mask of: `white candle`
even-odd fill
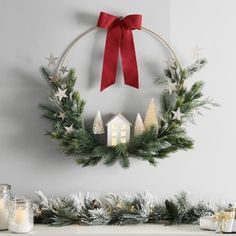
[[[33,228],[33,223],[31,218],[29,209],[28,207],[20,206],[16,206],[16,208],[12,210],[11,216],[9,222],[9,231],[15,233],[26,233],[30,232]]]
[[[2,199],[0,199],[0,211],[4,209],[5,207],[5,201]]]
[[[27,223],[28,219],[29,221],[28,211],[25,209],[20,207],[16,209],[15,214],[15,223],[18,224],[23,224]]]
[[[6,201],[4,199],[0,199],[0,230],[4,230],[8,229],[8,225],[9,215],[8,206],[7,208]]]

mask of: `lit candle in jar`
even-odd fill
[[[8,209],[6,205],[6,203],[4,199],[0,199],[0,230],[6,230],[8,228],[8,224],[9,214]]]
[[[5,208],[5,203],[4,199],[0,199],[0,211],[4,210]]]
[[[11,203],[10,208],[9,227],[9,231],[15,233],[26,233],[30,232],[33,228],[33,212],[32,207],[30,201],[24,198],[15,198]]]
[[[10,185],[4,184],[0,184],[0,230],[7,230],[8,228],[9,214],[9,210],[8,205],[10,198]]]

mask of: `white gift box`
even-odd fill
[[[236,233],[236,219],[234,219],[233,228],[232,227],[232,232]]]
[[[221,225],[217,223],[212,216],[208,216],[200,218],[200,228],[204,230],[209,230],[216,231],[218,226],[219,228],[220,226]],[[224,232],[236,232],[236,219],[232,220],[230,220],[224,223]]]
[[[217,224],[214,220],[212,216],[204,216],[206,217],[201,217],[200,220],[200,228],[206,230],[210,230],[214,231],[216,230],[216,226]]]

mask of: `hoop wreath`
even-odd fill
[[[64,66],[66,58],[75,45],[84,37],[88,34],[98,29],[96,25],[84,32],[74,39],[71,44],[67,47],[59,61],[54,71],[52,71],[45,67],[41,68],[42,74],[51,87],[51,93],[49,97],[50,104],[39,104],[44,116],[52,122],[52,129],[47,132],[52,138],[58,140],[62,149],[66,154],[75,156],[78,164],[84,167],[97,165],[99,162],[103,162],[106,166],[110,166],[117,162],[124,168],[130,167],[130,158],[147,161],[152,165],[156,166],[159,159],[163,159],[171,153],[181,150],[187,150],[193,148],[193,140],[187,137],[184,125],[189,120],[193,122],[195,115],[200,114],[200,108],[205,108],[209,105],[217,105],[209,99],[204,99],[202,93],[203,81],[195,81],[188,89],[185,83],[193,74],[203,67],[206,63],[206,59],[198,59],[191,65],[185,68],[182,67],[172,47],[159,35],[145,27],[141,27],[140,30],[152,35],[167,48],[172,56],[171,62],[164,71],[164,76],[155,78],[154,83],[155,85],[164,87],[161,97],[161,117],[158,121],[158,126],[152,124],[140,134],[132,136],[128,142],[118,143],[115,145],[107,145],[103,138],[98,134],[94,134],[91,127],[87,127],[86,121],[83,114],[85,102],[80,96],[79,91],[75,91],[74,88],[76,81],[75,71]]]

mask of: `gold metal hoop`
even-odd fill
[[[67,57],[70,52],[80,39],[87,35],[91,32],[99,28],[96,26],[94,26],[92,27],[80,34],[71,42],[62,55],[59,60],[54,73],[58,73],[58,72],[62,65],[63,66],[65,61]],[[165,39],[158,34],[149,29],[145,27],[142,27],[141,30],[150,34],[151,34],[161,42],[169,51],[172,55],[174,59],[180,68],[181,68],[181,66],[178,58],[172,47],[170,45]]]

